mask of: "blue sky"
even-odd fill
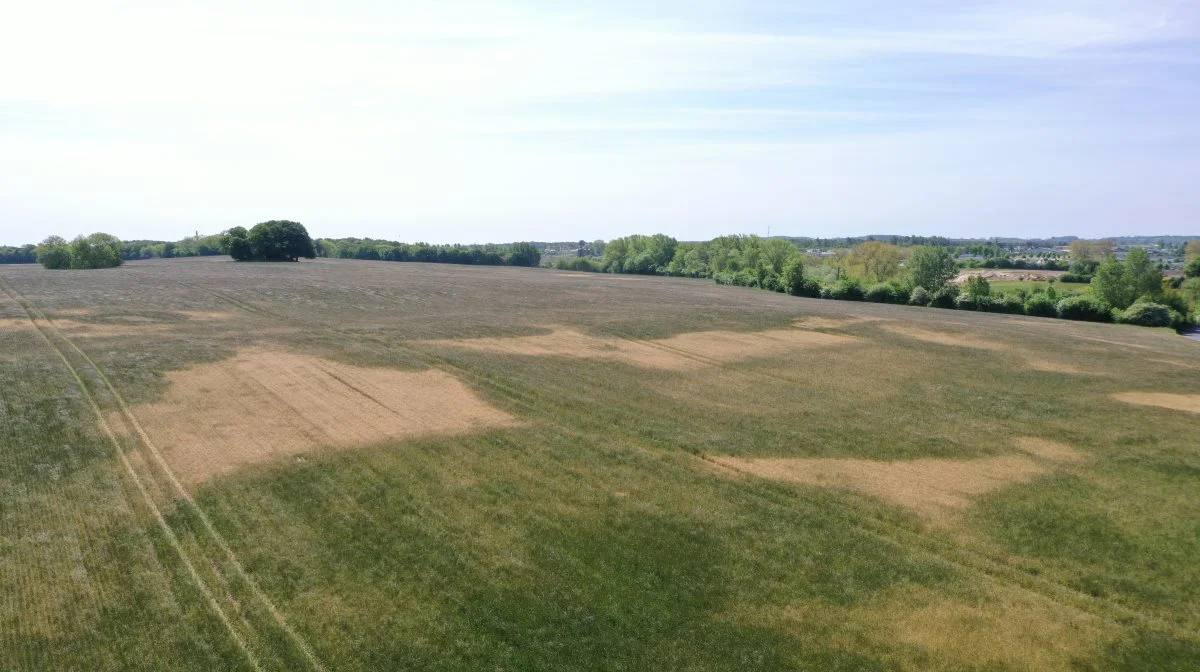
[[[1200,6],[1194,2],[1138,1],[893,2],[856,0],[834,3],[689,1],[577,3],[529,2],[45,2],[6,7],[0,41],[0,244],[104,230],[124,238],[172,239],[280,217],[303,221],[316,236],[366,236],[435,242],[592,239],[655,231],[695,240],[730,232],[825,236],[879,233],[1024,236],[1200,233]]]

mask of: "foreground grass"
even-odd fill
[[[528,421],[526,428],[365,446],[261,465],[202,487],[190,507],[151,464],[134,464],[152,491],[140,497],[71,376],[35,330],[15,326],[1,333],[3,555],[0,666],[196,669],[301,668],[308,663],[267,612],[269,602],[328,669],[1188,669],[1198,664],[1200,517],[1195,415],[1119,404],[1110,395],[1133,390],[1200,394],[1198,344],[1150,330],[924,309],[805,300],[680,280],[568,277],[553,272],[330,262],[283,267],[169,260],[81,276],[0,269],[11,293],[50,316],[108,327],[61,332],[91,357],[133,409],[164,394],[164,372],[225,359],[249,345],[288,349],[356,364],[417,370],[434,365],[465,380],[487,401]],[[1040,479],[983,497],[948,525],[933,525],[902,509],[856,493],[761,480],[719,468],[703,456],[964,459],[1007,454],[1016,435],[1068,443],[1088,459]],[[854,346],[811,350],[687,371],[654,371],[598,360],[471,353],[438,340],[533,333],[557,323],[608,336],[649,339],[705,329],[760,330],[812,317],[827,318],[821,329],[859,339]],[[884,329],[881,322],[834,322],[843,317],[884,318],[954,335],[963,345],[926,342]],[[117,401],[79,355],[63,345],[98,405],[113,411]],[[240,579],[218,542],[223,539],[267,601]],[[174,325],[139,337],[112,327],[143,322]],[[163,512],[183,556],[152,521],[151,503]],[[0,318],[21,318],[21,304],[0,295]],[[211,586],[229,628],[206,603],[198,585]],[[217,321],[179,320],[189,310],[227,314]],[[1076,373],[1030,369],[1029,360],[1049,360]],[[121,448],[137,459],[145,449],[130,439]],[[182,567],[181,557],[193,560],[200,583]]]

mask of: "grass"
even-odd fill
[[[0,668],[189,669],[1188,669],[1200,651],[1200,511],[1194,414],[1122,404],[1111,395],[1131,391],[1200,394],[1200,344],[1155,330],[955,311],[802,299],[681,279],[567,275],[545,270],[335,261],[274,265],[198,259],[149,261],[87,273],[0,266],[0,636]],[[485,402],[522,420],[520,427],[395,440],[268,461],[186,490],[171,483],[172,436],[137,432],[138,415],[168,392],[167,374],[229,359],[251,348],[293,352],[354,365],[416,371],[435,367],[463,381]],[[764,480],[715,466],[705,456],[877,459],[967,459],[1010,454],[1017,435],[1061,441],[1088,456],[1039,479],[982,496],[948,524],[933,524],[902,508],[853,492]],[[850,346],[799,349],[765,358],[714,362],[689,370],[654,370],[602,359],[507,355],[456,348],[457,338],[529,335],[556,326],[642,342],[694,331],[786,328],[808,316],[826,318],[819,329],[859,339]],[[916,340],[883,327],[895,323],[1001,346],[985,349]],[[1032,371],[1029,359],[1055,361],[1081,373]],[[106,437],[92,402],[115,431]]]

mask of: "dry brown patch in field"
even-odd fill
[[[892,333],[922,341],[943,345],[998,351],[1010,349],[1008,345],[1001,343],[963,334],[954,334],[915,327],[887,324],[882,327]]]
[[[831,488],[855,490],[907,508],[931,521],[944,522],[956,512],[971,505],[973,498],[1017,484],[1028,482],[1051,471],[1056,464],[1079,461],[1084,456],[1068,446],[1040,439],[1024,438],[1016,441],[1017,448],[1025,454],[966,460],[935,459],[929,458],[906,461],[884,461],[836,458],[757,458],[713,457],[716,463],[764,478]]]
[[[684,352],[691,355],[723,362],[779,355],[801,349],[841,345],[856,342],[852,337],[795,329],[775,329],[756,332],[707,331],[686,333],[650,342],[654,345]]]
[[[1200,369],[1200,363],[1192,364],[1176,360],[1149,358],[1146,361],[1169,365],[1175,367],[1191,369]]]
[[[1078,462],[1085,460],[1086,455],[1065,444],[1037,437],[1019,437],[1014,442],[1015,447],[1020,451],[1048,461],[1059,463]]]
[[[175,311],[175,313],[193,321],[204,321],[223,320],[233,318],[232,314],[228,312],[214,311],[181,310],[183,311]]]
[[[201,311],[173,311],[172,314],[184,318],[184,321],[165,321],[151,317],[138,315],[130,315],[116,316],[113,321],[84,321],[72,318],[56,318],[52,320],[54,326],[74,336],[113,337],[140,336],[171,332],[190,322],[206,322],[229,319],[233,315],[223,312]],[[83,309],[72,309],[61,313],[80,315],[92,314]]]
[[[52,323],[57,328],[67,332],[72,336],[116,337],[133,336],[141,336],[169,331],[172,325],[156,322],[116,323],[85,322],[72,319],[54,319]]]
[[[1113,394],[1114,398],[1125,403],[1144,406],[1151,406],[1187,412],[1200,414],[1200,395],[1196,395],[1165,393],[1129,392]]]
[[[1095,616],[1063,608],[1014,591],[1005,591],[985,597],[975,604],[945,599],[936,599],[914,609],[911,603],[899,602],[888,619],[893,640],[919,647],[944,666],[955,669],[974,668],[1002,668],[1048,670],[1075,670],[1080,660],[1101,655],[1112,635]]]
[[[568,357],[612,360],[650,369],[687,370],[700,368],[707,365],[782,354],[801,349],[830,346],[856,342],[855,338],[796,329],[781,329],[753,332],[708,331],[687,333],[656,340],[635,340],[594,336],[565,327],[542,335],[431,341],[427,343],[454,347],[478,352],[543,357]]]
[[[875,642],[887,650],[886,665],[889,669],[942,670],[978,669],[1075,670],[1083,663],[1099,660],[1122,635],[1122,627],[1099,617],[1010,586],[977,586],[978,594],[954,598],[934,589],[907,584],[881,591],[870,599],[842,607],[824,600],[801,601],[784,606],[738,605],[734,611],[716,615],[726,622],[756,622],[783,633],[819,629],[828,645],[849,650],[861,648],[865,642]]]
[[[853,317],[835,318],[827,317],[813,316],[803,318],[795,323],[795,327],[803,329],[838,329],[865,323],[884,321],[889,321],[884,318],[874,317]]]
[[[1068,364],[1048,360],[1036,359],[1027,359],[1025,362],[1026,367],[1032,370],[1047,372],[1072,374],[1091,375],[1102,375],[1097,372],[1087,371]]]
[[[351,448],[391,439],[466,433],[521,424],[518,419],[485,403],[457,378],[438,370],[415,372],[359,367],[292,353],[255,349],[243,351],[231,359],[169,374],[170,388],[161,400],[132,409],[180,479],[191,486],[256,463],[299,455],[323,446]]]
[[[0,332],[11,331],[19,331],[33,328],[32,322],[26,318],[0,318]]]

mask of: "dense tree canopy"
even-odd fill
[[[301,258],[316,258],[316,251],[313,242],[304,226],[300,223],[286,220],[273,220],[257,224],[248,231],[243,227],[233,227],[223,234],[222,243],[224,250],[236,261],[297,261]]]
[[[532,243],[526,242],[519,242],[511,245],[507,261],[509,265],[517,266],[534,267],[539,265],[541,258],[541,252]]]
[[[88,269],[116,267],[122,264],[122,242],[115,237],[104,233],[95,233],[86,237],[80,236],[69,242],[58,236],[50,236],[35,249],[38,262],[48,269]]]
[[[538,266],[541,262],[542,252],[536,243],[520,242],[508,244],[462,245],[433,245],[426,243],[403,243],[395,241],[371,239],[345,238],[341,239],[321,239],[314,242],[318,255],[329,258],[478,265]]]
[[[1095,296],[1114,308],[1125,309],[1139,299],[1158,299],[1163,293],[1162,280],[1163,276],[1161,270],[1153,264],[1145,250],[1141,248],[1133,248],[1128,252],[1124,262],[1118,261],[1115,256],[1109,256],[1098,267],[1092,283],[1092,290]]]
[[[935,292],[945,287],[958,272],[958,268],[950,252],[943,247],[935,247],[925,246],[914,249],[906,264],[911,286],[916,287],[922,287],[931,292]]]
[[[1185,277],[1190,278],[1200,278],[1200,256],[1197,256],[1190,259],[1184,268]]]
[[[0,246],[0,264],[13,264],[34,263],[37,261],[36,250],[36,245],[28,244],[19,247],[7,246]]]

